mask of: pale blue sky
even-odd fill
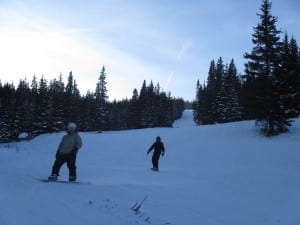
[[[261,0],[242,1],[238,0],[184,0],[180,1],[166,0],[88,0],[84,1],[58,0],[21,0],[17,1],[9,0],[0,0],[0,76],[2,82],[11,81],[18,85],[19,79],[27,78],[30,83],[34,74],[39,78],[43,75],[48,81],[54,78],[58,78],[61,72],[65,81],[71,69],[83,95],[88,89],[94,92],[102,65],[106,67],[108,86],[108,94],[111,100],[115,99],[130,98],[134,88],[140,89],[143,81],[159,83],[164,91],[170,91],[173,96],[190,100],[194,100],[196,83],[198,79],[202,82],[207,78],[207,72],[211,59],[217,60],[221,55],[225,63],[229,63],[233,57],[239,72],[243,73],[244,65],[243,53],[252,51],[251,36],[254,27],[260,21],[256,13],[260,13]],[[272,0],[272,14],[278,18],[277,27],[295,37],[299,45],[300,37],[300,0]]]

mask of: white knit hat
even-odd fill
[[[67,127],[67,128],[69,131],[73,131],[76,130],[77,125],[75,123],[71,122],[70,122]]]

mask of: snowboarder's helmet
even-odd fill
[[[160,136],[157,136],[156,139],[156,141],[161,141],[161,140]]]
[[[70,123],[69,123],[67,127],[68,131],[75,131],[77,126],[76,125],[76,124],[72,122]]]

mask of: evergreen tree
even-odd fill
[[[207,81],[207,84],[205,92],[203,90],[203,94],[202,98],[205,103],[206,112],[205,115],[205,120],[203,120],[204,124],[212,124],[216,122],[217,120],[217,115],[215,111],[215,102],[218,90],[217,81],[217,74],[215,62],[213,59],[210,64]]]
[[[193,112],[193,119],[195,123],[199,125],[201,124],[200,115],[199,116],[200,112],[200,101],[201,95],[200,88],[202,92],[202,87],[199,80],[197,80],[196,87],[196,95],[195,99],[192,104]]]
[[[15,87],[11,84],[6,83],[1,87],[0,92],[0,142],[6,142],[14,140],[16,140],[17,136],[17,128],[15,125],[15,115],[16,117],[15,108]]]
[[[241,119],[241,110],[239,97],[240,87],[240,80],[237,74],[237,70],[234,63],[234,60],[232,59],[229,65],[224,66],[221,56],[218,60],[218,62],[216,66],[213,60],[211,61],[207,80],[207,85],[200,85],[199,81],[197,82],[196,93],[196,100],[193,105],[194,113],[194,120],[198,125],[203,124],[223,123],[228,122],[236,121]]]
[[[277,88],[276,72],[280,63],[279,55],[280,55],[280,36],[281,31],[276,28],[277,18],[271,15],[271,4],[268,0],[264,0],[260,9],[262,13],[257,15],[260,17],[260,22],[254,29],[254,33],[252,36],[252,42],[254,46],[251,53],[247,53],[243,56],[249,61],[245,65],[246,80],[245,83],[245,89],[248,93],[246,102],[247,102],[246,108],[248,113],[255,119],[261,130],[266,135],[274,135],[287,130],[286,126],[289,125],[287,118],[285,118],[281,108],[281,104],[279,101],[279,94]]]
[[[139,100],[139,95],[137,89],[135,88],[133,92],[132,98],[130,102],[130,109],[128,110],[129,116],[129,128],[134,128],[132,129],[139,128],[140,115]]]
[[[64,124],[66,124],[71,121],[75,122],[74,120],[75,118],[73,110],[73,102],[74,80],[72,71],[70,71],[68,76],[68,80],[67,84],[65,88],[65,95],[64,99],[65,101],[65,111],[64,109],[65,115],[65,119]]]
[[[95,98],[96,96],[96,104],[97,108],[96,110],[97,116],[96,114],[97,121],[98,131],[104,130],[108,128],[108,118],[107,99],[108,101],[107,89],[106,84],[107,86],[106,78],[106,74],[105,67],[103,66],[101,71],[100,74],[98,81],[96,85]]]
[[[299,116],[300,112],[300,50],[297,43],[296,39],[292,37],[289,44],[291,57],[291,68],[289,72],[290,74],[290,80],[292,80],[291,84],[292,88],[292,91],[291,96],[293,96],[292,101],[292,111],[295,113],[291,116]],[[289,77],[286,79],[289,80]]]
[[[225,82],[225,67],[222,58],[220,57],[217,62],[216,68],[215,79],[215,96],[213,100],[213,111],[214,111],[216,115],[216,119],[214,122],[222,123],[226,122],[226,106],[227,100],[226,95]]]
[[[94,93],[92,93],[88,91],[86,95],[82,98],[81,109],[81,119],[82,130],[86,131],[90,131],[97,130],[96,123],[96,116],[95,112],[96,110],[96,106],[95,108],[96,102],[94,97]]]
[[[281,56],[281,67],[277,70],[278,87],[278,91],[280,94],[280,99],[282,102],[282,107],[284,107],[286,115],[289,117],[295,117],[299,115],[300,111],[300,60],[299,62],[300,57],[298,49],[299,49],[296,40],[292,37],[290,41],[286,32],[283,42]]]
[[[158,124],[161,126],[171,127],[174,121],[174,120],[179,119],[182,115],[183,110],[184,112],[184,101],[181,99],[176,99],[172,98],[170,92],[168,95],[164,92],[161,92],[159,96],[160,102],[160,106],[158,107],[162,108],[159,119],[160,119]]]
[[[76,81],[75,78],[73,84],[72,101],[72,110],[73,116],[72,121],[73,121],[77,122],[78,126],[78,129],[80,129],[81,122],[80,117],[80,111],[81,113],[80,106],[80,98],[81,100],[80,92],[78,88],[78,86]]]
[[[32,80],[31,83],[31,94],[30,99],[31,99],[30,113],[32,116],[32,118],[30,122],[31,126],[31,135],[34,136],[35,136],[36,133],[39,133],[40,128],[39,123],[38,119],[37,121],[38,115],[38,108],[39,110],[38,103],[38,94],[39,96],[38,89],[38,84],[36,76],[34,75]]]
[[[31,131],[30,126],[31,126],[30,122],[32,121],[32,116],[30,108],[30,90],[28,82],[25,80],[20,80],[18,87],[16,91],[16,116],[15,121],[18,132],[19,133],[23,132],[27,132],[30,133]]]
[[[201,85],[198,79],[196,87],[196,99],[194,103],[193,104],[193,114],[194,120],[197,125],[208,124],[212,121],[211,116],[209,113],[211,105],[212,105],[211,102],[208,102],[208,99],[210,99],[210,96],[208,94],[208,90],[205,84]]]
[[[38,88],[37,105],[37,109],[35,113],[35,119],[36,123],[34,124],[36,125],[35,129],[37,133],[38,134],[50,131],[50,100],[48,92],[47,80],[42,76],[40,80]]]
[[[155,91],[154,86],[152,80],[147,88],[147,105],[148,123],[148,127],[155,127],[156,125],[157,116],[156,99]]]
[[[140,110],[140,117],[139,115],[140,120],[139,125],[141,128],[144,127],[148,127],[150,122],[150,116],[148,102],[148,90],[146,85],[146,81],[144,79],[140,92],[139,99],[139,103],[138,103]]]
[[[224,100],[225,106],[225,121],[227,122],[231,122],[241,120],[242,116],[241,108],[239,99],[240,81],[239,77],[238,76],[236,67],[234,63],[234,62],[233,58],[230,63],[228,68],[226,70],[223,87],[226,91],[224,92],[225,96],[225,102]]]
[[[64,93],[65,89],[64,84],[62,80],[62,76],[60,74],[59,80],[54,79],[54,80],[50,82],[49,89],[49,94],[51,97],[51,102],[52,106],[51,107],[52,111],[51,116],[51,130],[56,131],[62,130],[64,128],[65,114],[64,110],[65,106]]]

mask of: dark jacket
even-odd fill
[[[147,152],[148,155],[154,148],[154,151],[153,155],[158,155],[156,156],[163,155],[164,155],[165,151],[165,150],[163,142],[159,141],[155,141],[157,142],[154,142]]]

